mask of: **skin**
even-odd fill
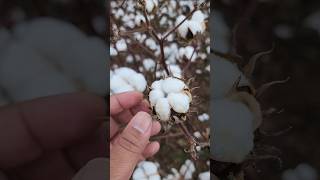
[[[159,144],[156,142],[149,142],[149,137],[159,132],[160,128],[159,123],[152,122],[146,133],[137,133],[135,129],[130,126],[131,119],[144,119],[151,120],[151,116],[146,113],[148,110],[148,104],[144,101],[141,93],[131,92],[110,97],[110,128],[109,137],[111,140],[110,149],[107,148],[107,127],[105,122],[106,110],[105,100],[101,97],[86,93],[76,93],[46,97],[16,104],[4,107],[0,109],[0,169],[4,171],[10,180],[57,180],[70,180],[76,173],[81,168],[86,165],[89,160],[100,157],[107,157],[110,150],[110,174],[113,179],[129,179],[135,166],[140,160],[153,155],[159,150]],[[138,151],[133,152],[125,145],[117,140],[121,137],[133,136],[140,139],[130,139],[139,142]],[[125,126],[123,132],[121,126]]]

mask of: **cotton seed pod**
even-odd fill
[[[156,102],[155,108],[158,118],[162,121],[166,121],[170,120],[171,110],[171,108],[167,98],[160,98],[159,100],[158,98],[157,104]]]
[[[188,30],[188,20],[187,20],[181,24],[178,28],[178,33],[181,37],[186,38],[189,28]],[[184,15],[180,15],[180,17],[179,15],[176,21],[175,26],[179,25],[186,17]]]
[[[189,109],[189,99],[188,95],[187,95],[183,93],[170,93],[168,96],[168,100],[170,105],[175,112],[180,113],[187,113]]]
[[[186,86],[184,82],[183,81],[176,78],[171,77],[167,77],[169,78],[164,79],[162,83],[162,88],[165,93],[170,93],[179,92],[183,90]]]
[[[152,90],[149,94],[149,99],[151,106],[151,107],[155,106],[157,102],[160,98],[164,98],[164,94],[161,90],[157,89]]]
[[[214,101],[213,105],[211,106],[213,114],[213,123],[211,123],[211,128],[213,133],[212,137],[211,146],[211,154],[214,160],[223,162],[240,163],[244,161],[246,157],[254,147],[253,120],[254,117],[252,113],[245,104],[239,102],[235,102],[228,99],[223,99]]]

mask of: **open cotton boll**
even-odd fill
[[[142,74],[138,73],[136,73],[128,79],[129,84],[131,84],[134,88],[135,89],[140,92],[142,92],[146,89],[147,83],[146,79],[145,78]]]
[[[188,23],[188,27],[192,33],[193,35],[194,36],[199,33],[199,34],[204,32],[205,30],[203,24],[200,23],[202,22],[194,21],[189,21]]]
[[[158,6],[158,1],[156,0],[145,0],[145,4],[147,12],[150,13]]]
[[[162,91],[162,86],[163,80],[161,79],[162,80],[155,81],[152,83],[151,88],[152,89],[158,89]]]
[[[241,79],[239,83],[239,86],[245,86],[250,85],[249,81],[239,69],[236,64],[233,63],[227,60],[212,54],[211,59],[213,70],[212,69],[213,75],[211,81],[212,84],[214,89],[213,93],[213,97],[214,99],[221,98],[225,97],[227,94],[232,88],[240,76]]]
[[[207,172],[203,172],[198,175],[199,180],[210,180],[210,173],[208,170]]]
[[[128,86],[127,82],[123,80],[120,76],[116,75],[112,75],[111,77],[110,75],[110,89],[114,92],[116,93],[118,89],[120,89],[125,86]],[[131,89],[133,89],[132,86]]]
[[[164,79],[162,83],[162,88],[165,93],[173,93],[182,91],[186,86],[184,82],[183,81],[176,78],[171,77],[167,77],[169,78]]]
[[[159,89],[156,89],[152,90],[149,94],[149,100],[152,107],[156,105],[156,104],[159,99],[164,97],[164,93],[160,90]]]
[[[168,98],[169,103],[173,110],[178,113],[187,113],[189,109],[189,98],[186,94],[182,93],[170,93],[167,98]]]
[[[184,175],[184,179],[191,179],[189,180],[193,179],[193,174],[195,171],[196,170],[195,167],[194,163],[190,160],[188,160],[190,159],[186,160],[184,164],[181,166],[180,171],[179,171],[181,175]]]
[[[253,123],[253,116],[247,106],[242,103],[238,102],[234,102],[227,99],[223,99],[214,101],[211,110],[213,114],[213,123],[211,123],[211,128],[213,133],[212,137],[211,146],[211,154],[214,160],[224,162],[240,163],[243,161],[253,148],[254,144]]]
[[[113,56],[117,56],[118,54],[117,50],[115,48],[111,46],[110,47],[110,55]]]
[[[182,71],[180,67],[178,65],[174,64],[170,64],[169,66],[168,64],[168,68],[172,74],[173,77],[180,78],[182,77]]]
[[[143,15],[139,14],[138,13],[135,17],[135,23],[137,26],[141,26],[144,22],[145,24],[145,17]]]
[[[204,21],[206,17],[205,16],[202,12],[203,11],[198,10],[194,12],[191,18],[192,21],[200,22],[200,23]]]
[[[134,172],[132,177],[133,179],[134,180],[161,180],[161,176],[159,175],[158,168],[157,164],[149,161],[143,161],[139,163],[138,166]]]
[[[170,106],[167,98],[159,98],[155,106],[155,109],[159,119],[162,121],[168,121],[170,118],[171,112],[171,108]]]
[[[125,80],[129,80],[130,78],[131,77],[135,74],[137,73],[132,69],[125,67],[120,67],[122,68],[115,69],[114,72],[116,74]]]
[[[61,20],[49,17],[43,17],[37,18],[29,22],[24,22],[19,24],[14,27],[14,35],[17,39],[22,41],[30,46],[35,48],[41,52],[42,54],[54,56],[60,56],[65,51],[71,47],[71,43],[76,42],[86,37],[82,31],[72,24]]]
[[[155,66],[155,64],[156,64],[154,60],[147,58],[149,59],[145,59],[143,60],[143,64],[144,68],[148,71],[150,71],[154,70]]]
[[[307,164],[303,163],[301,164],[300,164],[296,167],[295,172],[296,170],[296,173],[300,179],[301,180],[317,180],[318,178],[317,172],[314,168]]]
[[[178,33],[182,38],[186,38],[189,28],[188,27],[188,20],[187,20],[181,24],[178,28]],[[175,26],[179,25],[186,17],[184,15],[180,15],[176,20]]]
[[[117,41],[115,46],[118,51],[126,51],[127,49],[127,45],[125,40],[123,39],[121,39]]]

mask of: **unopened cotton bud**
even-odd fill
[[[171,93],[168,95],[168,99],[169,103],[174,111],[178,113],[187,113],[189,109],[189,98],[186,94],[182,93]]]
[[[157,114],[159,119],[162,121],[168,121],[170,118],[171,112],[171,108],[170,106],[167,98],[159,98],[157,102],[155,108]]]
[[[149,100],[152,107],[156,105],[156,104],[159,99],[164,97],[164,93],[159,89],[156,89],[152,90],[149,94]]]
[[[179,92],[183,90],[186,86],[184,82],[176,78],[170,77],[169,77],[164,80],[163,80],[162,84],[162,88],[165,93],[170,93]]]

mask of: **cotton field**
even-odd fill
[[[127,0],[123,1],[111,1],[110,50],[111,59],[110,64],[110,94],[132,91],[142,92],[151,105],[153,119],[160,122],[162,126],[162,132],[153,138],[161,143],[161,148],[157,155],[140,163],[134,172],[132,178],[136,180],[163,179],[169,180],[190,179],[197,179],[206,180],[210,179],[209,164],[209,145],[210,137],[209,122],[210,118],[208,114],[210,69],[209,55],[210,51],[210,37],[208,31],[208,23],[210,11],[210,3],[205,1],[145,0],[140,1]]]

